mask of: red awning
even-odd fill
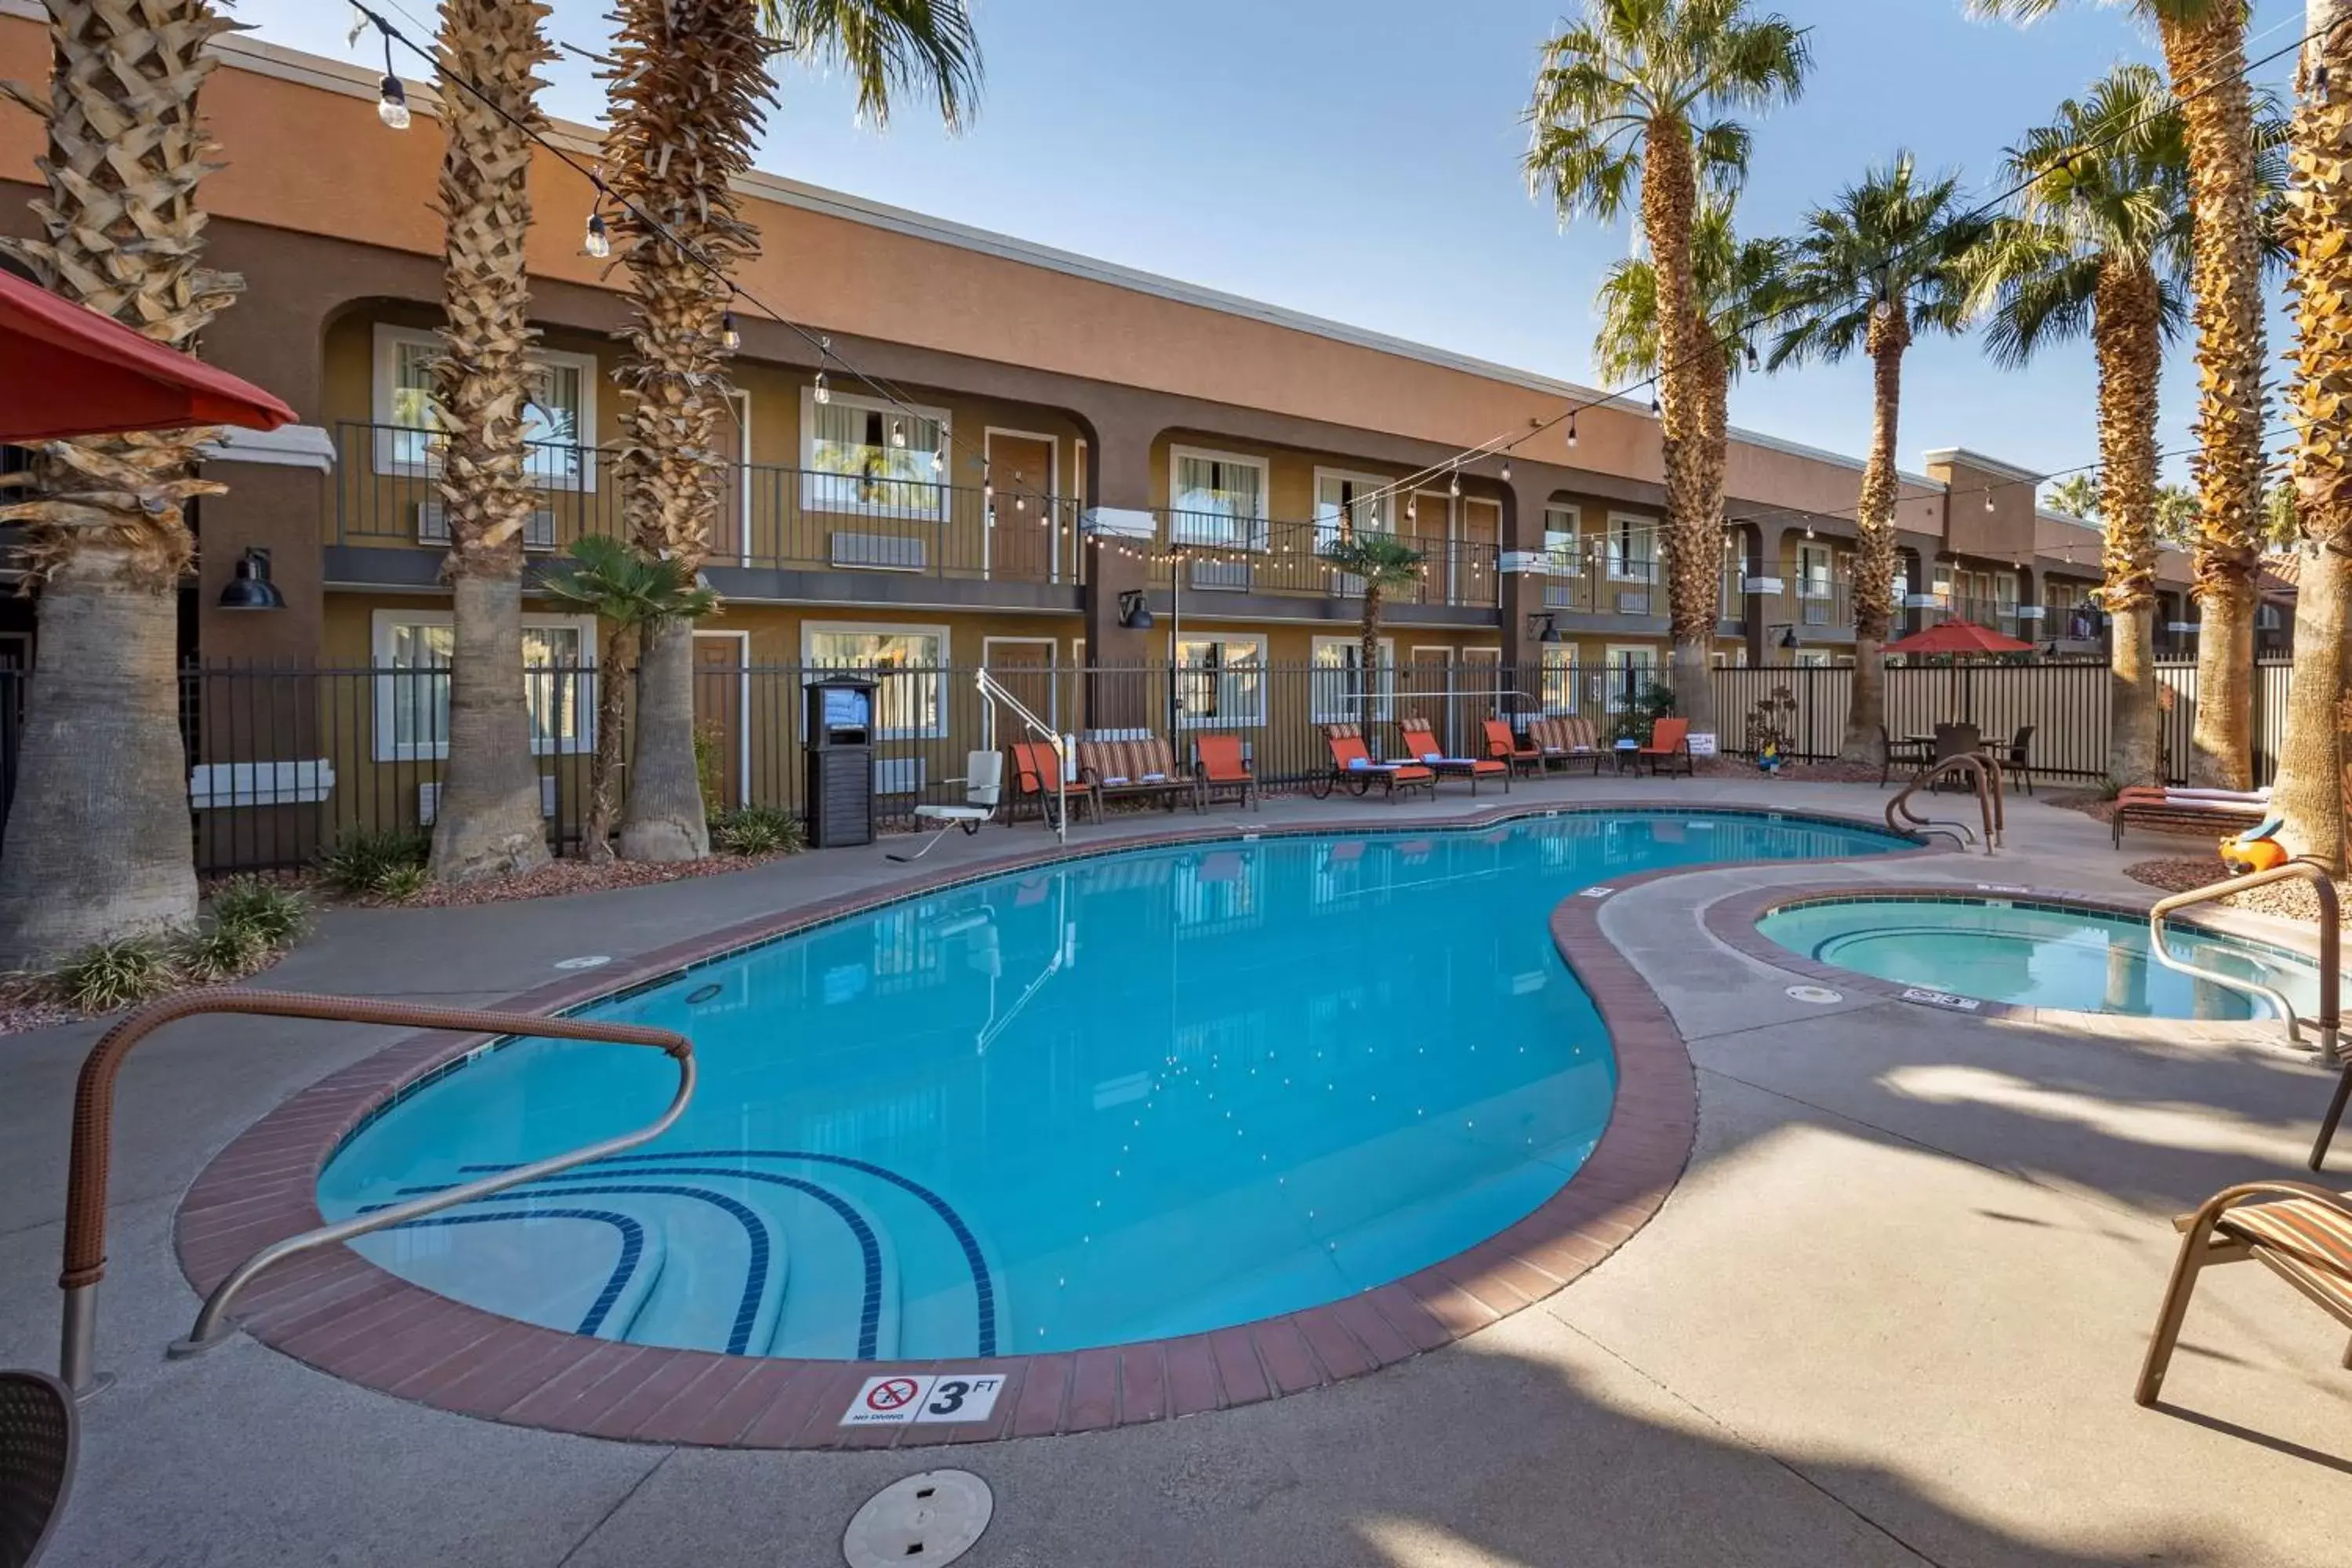
[[[297,419],[289,406],[260,388],[152,340],[59,295],[0,270],[0,443],[21,444],[78,436],[222,425],[271,430]]]
[[[1887,655],[1921,656],[1939,655],[1955,656],[2031,653],[2034,646],[1966,620],[1951,620],[1883,646],[1882,652]]]

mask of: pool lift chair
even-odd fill
[[[976,835],[982,826],[995,816],[1000,803],[1004,763],[1003,753],[993,751],[975,751],[968,753],[966,776],[943,782],[966,784],[965,803],[961,805],[922,804],[913,813],[919,820],[940,824],[922,847],[911,855],[887,854],[887,859],[906,865],[920,859],[945,837],[959,827],[967,835]]]

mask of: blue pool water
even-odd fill
[[[1862,899],[1801,903],[1768,914],[1758,929],[1780,945],[1821,962],[1889,980],[1999,1002],[2084,1011],[2189,1019],[2239,1020],[2274,1016],[2268,1001],[2168,968],[2152,959],[2147,921],[2063,905],[1994,899]],[[2172,953],[2205,970],[2258,980],[2278,991],[2305,1017],[2317,1012],[2318,970],[2312,963],[2280,950],[2176,924],[2168,931]]]
[[[1578,1169],[1607,1123],[1615,1063],[1596,1012],[1553,948],[1546,916],[1562,897],[1623,874],[1707,861],[1866,856],[1900,841],[1791,817],[1566,814],[1487,831],[1235,841],[1076,861],[922,896],[717,961],[593,1012],[689,1032],[704,1074],[685,1120],[645,1150],[356,1243],[382,1266],[436,1290],[513,1317],[631,1342],[824,1359],[964,1356],[1078,1348],[1207,1329],[1319,1303],[1389,1281],[1472,1246],[1535,1209]],[[650,1051],[530,1040],[487,1053],[364,1126],[323,1173],[320,1203],[331,1218],[639,1126],[667,1101],[673,1069]]]

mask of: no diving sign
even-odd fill
[[[953,1373],[886,1376],[867,1379],[841,1418],[839,1425],[853,1426],[977,1422],[989,1417],[1005,1380],[999,1374]]]

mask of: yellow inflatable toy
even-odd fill
[[[2235,836],[2220,840],[2220,858],[2233,873],[2243,874],[2270,869],[2286,863],[2290,858],[2284,847],[2273,839],[2268,837],[2249,841]]]

